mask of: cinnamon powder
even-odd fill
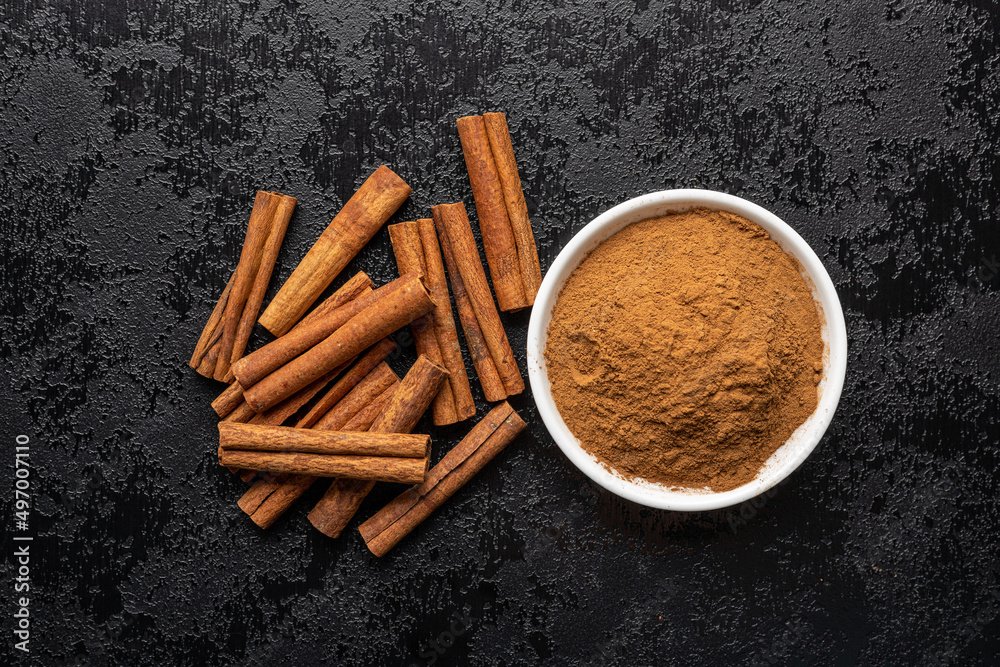
[[[569,277],[554,307],[545,355],[554,400],[565,422],[587,451],[625,477],[637,477],[669,486],[707,487],[718,493],[751,482],[768,458],[816,408],[823,350],[818,310],[796,263],[758,225],[730,212],[697,209],[633,223],[597,247]]]

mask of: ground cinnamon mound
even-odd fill
[[[697,209],[634,223],[598,246],[570,276],[555,305],[545,355],[553,396],[562,417],[586,450],[626,477],[638,477],[666,485],[729,490],[753,480],[767,459],[816,408],[823,350],[818,310],[796,264],[758,225],[730,212]]]

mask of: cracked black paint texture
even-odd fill
[[[1000,311],[998,8],[991,3],[751,1],[527,2],[11,1],[0,6],[0,176],[3,435],[11,452],[17,433],[31,438],[32,632],[29,660],[36,664],[758,664],[995,664],[1000,646],[1000,521],[997,329]],[[836,420],[814,455],[777,490],[741,507],[692,515],[653,511],[619,500],[587,481],[559,454],[526,395],[512,402],[529,423],[529,431],[383,560],[372,558],[353,529],[334,542],[308,527],[304,501],[268,532],[260,532],[234,505],[243,485],[214,463],[215,420],[208,404],[221,388],[185,366],[194,342],[237,258],[254,189],[275,189],[299,197],[270,294],[358,185],[380,163],[390,164],[415,190],[394,220],[426,216],[432,203],[471,198],[453,120],[487,109],[507,112],[544,269],[576,230],[598,213],[634,195],[670,187],[705,187],[741,195],[778,213],[815,248],[842,296],[850,339],[848,378]],[[384,229],[344,274],[363,269],[381,283],[396,274]],[[4,545],[11,552],[13,464],[3,463]],[[523,369],[527,314],[504,317]],[[399,490],[382,484],[361,508],[368,516]],[[440,430],[437,456],[468,427]],[[4,646],[13,656],[8,587]],[[409,348],[392,365],[403,372],[414,355]]]

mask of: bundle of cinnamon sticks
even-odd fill
[[[377,481],[414,485],[360,527],[370,551],[381,557],[500,452],[526,425],[504,399],[524,391],[523,381],[492,294],[463,202],[433,206],[430,217],[388,226],[400,278],[378,287],[361,271],[347,280],[324,301],[315,302],[409,196],[411,188],[387,166],[381,166],[367,179],[325,229],[258,319],[277,338],[248,354],[246,350],[297,199],[274,192],[257,192],[239,261],[197,343],[189,364],[200,374],[229,384],[211,404],[219,417],[218,462],[252,484],[237,504],[259,527],[268,528],[322,477],[332,480],[308,518],[325,535],[339,537]],[[486,114],[457,121],[496,296],[503,311],[530,307],[542,276],[504,114]],[[430,435],[411,433],[428,409],[436,427],[473,419],[476,407],[451,305],[453,295],[468,349],[487,402],[500,402],[432,469]],[[391,334],[410,325],[419,357],[401,380],[385,361],[397,349]]]

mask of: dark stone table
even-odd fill
[[[3,499],[5,652],[36,664],[642,665],[647,664],[996,664],[1000,650],[998,437],[1000,270],[999,11],[987,4],[931,2],[554,2],[429,3],[44,1],[9,0],[0,6],[0,209],[2,216]],[[277,189],[300,198],[276,273],[282,280],[357,186],[378,164],[388,163],[415,188],[396,220],[426,216],[432,203],[471,198],[454,125],[456,117],[485,109],[508,112],[544,269],[576,230],[613,204],[654,189],[701,186],[737,194],[772,209],[812,244],[835,281],[844,305],[851,346],[847,383],[835,422],[814,455],[774,493],[740,507],[691,515],[649,510],[612,497],[578,474],[550,440],[527,394],[513,401],[530,430],[382,561],[372,557],[354,531],[333,542],[307,525],[305,501],[268,532],[259,531],[235,505],[243,484],[215,465],[215,420],[208,404],[221,388],[185,366],[194,342],[235,261],[255,188]],[[30,546],[30,654],[15,650],[17,556]],[[30,505],[27,530],[16,526],[14,447],[20,434],[30,441]],[[396,275],[384,229],[352,264],[381,282]],[[524,348],[527,314],[505,317],[516,350]],[[384,484],[362,506],[367,517],[399,490]],[[439,432],[437,456],[466,430],[460,427]],[[401,372],[414,357],[412,347],[392,363]]]

